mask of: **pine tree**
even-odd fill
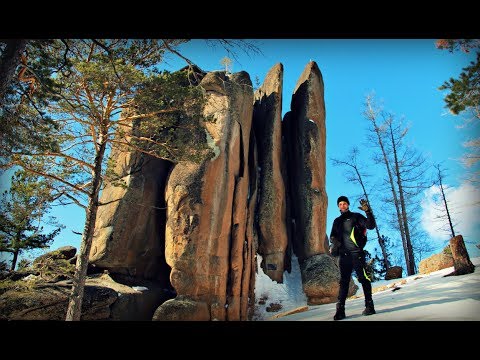
[[[0,252],[6,252],[11,253],[13,257],[10,270],[15,270],[18,258],[23,251],[42,248],[48,248],[50,244],[60,231],[62,227],[60,226],[49,233],[44,234],[43,226],[40,225],[41,221],[50,210],[51,198],[49,189],[45,182],[38,179],[19,169],[12,177],[12,184],[10,188],[3,193],[0,202]],[[54,219],[50,219],[50,224],[56,224]]]
[[[453,115],[463,114],[468,116],[465,121],[465,125],[471,125],[472,120],[480,120],[480,39],[439,39],[436,43],[437,48],[442,49],[446,49],[452,52],[459,50],[468,53],[472,50],[476,51],[476,60],[470,62],[470,65],[464,68],[457,78],[451,78],[440,86],[438,90],[445,90],[449,91],[444,98],[447,107]],[[466,168],[471,168],[479,163],[480,159],[480,138],[476,137],[466,141],[463,145],[469,149],[469,152],[464,155],[461,159]],[[478,169],[473,171],[469,179],[472,183],[478,183],[479,173]],[[472,132],[478,134],[477,129]],[[473,126],[478,126],[478,123],[474,123]]]
[[[380,251],[381,257],[379,254],[379,250],[376,248],[374,248],[373,266],[373,270],[376,275],[376,279],[384,279],[386,274],[388,270],[392,265],[389,260],[387,266],[385,266],[383,248],[381,252]],[[384,245],[385,249],[390,249],[392,244],[390,239],[384,235],[381,235],[382,241]],[[387,259],[391,258],[392,254],[390,253],[392,252],[387,250]]]
[[[3,106],[3,102],[5,94],[14,76],[16,68],[20,62],[21,57],[26,47],[27,41],[23,39],[8,39],[0,42],[0,48],[1,52],[0,61],[0,106]]]
[[[441,90],[449,90],[450,92],[444,98],[446,105],[455,116],[467,110],[471,110],[476,118],[480,120],[480,52],[477,52],[476,61],[471,61],[469,66],[465,67],[458,77],[459,78],[451,78],[438,88]]]
[[[66,320],[80,320],[88,258],[95,228],[100,191],[107,181],[121,185],[118,175],[114,173],[114,160],[107,157],[113,147],[129,151],[137,151],[144,156],[153,156],[173,162],[184,160],[198,161],[212,155],[201,122],[213,120],[202,116],[205,98],[192,62],[181,55],[177,47],[188,40],[130,39],[87,40],[79,39],[52,41],[32,45],[30,60],[24,68],[32,80],[26,89],[24,82],[13,82],[8,91],[9,111],[3,111],[0,115],[9,121],[0,122],[7,130],[1,138],[0,168],[19,166],[30,173],[48,179],[53,199],[61,204],[74,203],[86,209],[86,216],[67,313]],[[187,70],[177,73],[159,72],[158,67],[167,52],[176,54],[189,64]],[[225,49],[238,46],[236,41],[218,40]],[[38,64],[38,73],[45,72],[45,76],[37,76],[37,71],[30,71],[32,64]],[[239,41],[240,49],[250,49],[250,43]],[[62,64],[53,71],[52,63]],[[40,87],[29,87],[40,82]],[[35,117],[42,121],[31,121]]]
[[[53,83],[43,87],[51,97],[44,102],[21,102],[17,95],[17,103],[24,104],[25,110],[49,118],[52,126],[47,129],[38,129],[47,141],[28,141],[26,136],[19,140],[11,130],[2,142],[6,144],[5,157],[0,167],[20,166],[31,173],[49,179],[54,198],[58,201],[72,202],[84,208],[86,212],[85,224],[67,313],[66,320],[80,320],[82,300],[89,254],[94,232],[101,188],[107,181],[118,182],[119,176],[112,171],[114,159],[107,159],[109,151],[114,147],[176,162],[182,160],[198,161],[212,155],[201,122],[212,120],[201,117],[205,99],[194,70],[176,73],[158,72],[158,66],[167,52],[175,53],[186,60],[192,70],[194,65],[182,56],[175,48],[186,40],[128,40],[124,39],[96,40],[76,40],[63,41],[67,50],[56,49],[52,57],[57,59],[60,54],[65,57],[68,71],[60,71],[47,79]],[[21,131],[14,125],[14,131]]]
[[[365,262],[366,266],[365,271],[371,282],[374,282],[378,280],[378,278],[376,270],[376,263],[378,259],[372,257],[369,251],[365,250],[364,249],[365,257]]]
[[[59,100],[59,89],[55,80],[60,74],[67,75],[71,65],[67,57],[70,50],[66,42],[59,40],[45,40],[9,41],[0,41],[1,61],[1,66],[9,69],[2,82],[5,87],[2,91],[0,113],[0,169],[7,168],[16,161],[15,154],[23,151],[34,153],[58,150],[57,139],[52,135],[58,126],[46,109],[48,105]],[[16,56],[8,56],[9,48],[14,47]]]

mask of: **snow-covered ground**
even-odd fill
[[[346,306],[346,312],[347,318],[341,321],[398,321],[429,320],[457,321],[480,320],[480,257],[470,259],[476,267],[474,273],[466,275],[443,277],[453,271],[453,267],[444,269],[424,275],[418,274],[403,278],[386,281],[377,281],[372,284],[374,291],[373,298],[377,314],[369,316],[363,316],[364,302],[361,286],[354,297],[347,299]],[[335,310],[335,303],[322,305],[308,306],[309,310],[285,316],[277,317],[287,311],[306,306],[306,298],[302,290],[300,274],[296,259],[292,263],[292,274],[286,274],[285,284],[278,284],[272,281],[259,269],[256,297],[258,298],[262,292],[270,297],[264,306],[257,305],[255,320],[290,321],[332,321]],[[265,307],[272,302],[278,302],[283,306],[279,312],[267,312]]]
[[[263,271],[260,265],[262,259],[261,255],[257,255],[258,272],[255,283],[255,291],[256,305],[253,320],[264,320],[280,312],[284,312],[307,304],[307,299],[302,287],[301,274],[297,258],[293,254],[292,261],[292,269],[290,273],[284,271],[284,283],[280,284],[270,279]],[[273,312],[267,311],[272,303],[282,305],[281,311]],[[265,304],[258,304],[259,299],[264,299]]]

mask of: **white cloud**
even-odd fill
[[[444,185],[444,189],[446,196],[450,213],[454,226],[455,234],[461,234],[464,238],[468,238],[478,240],[480,237],[480,206],[478,205],[480,201],[480,189],[473,187],[470,183],[464,182],[457,188]],[[450,236],[448,222],[439,186],[433,186],[424,192],[426,193],[421,205],[423,209],[422,218],[422,225],[432,239],[439,240],[448,240]]]

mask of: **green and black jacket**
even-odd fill
[[[332,251],[333,256],[337,256],[336,252],[337,248],[339,253],[357,253],[363,250],[367,242],[366,229],[374,229],[376,225],[374,217],[370,210],[366,212],[367,217],[359,213],[348,210],[335,219],[332,228],[330,236],[330,241],[336,251]]]

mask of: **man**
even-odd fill
[[[374,217],[366,200],[360,200],[361,206],[358,208],[366,212],[367,217],[355,212],[349,210],[350,201],[346,196],[340,196],[337,200],[337,204],[340,211],[341,215],[334,220],[331,232],[330,239],[331,244],[330,253],[335,256],[339,256],[339,265],[341,278],[338,299],[334,320],[341,320],[345,318],[345,303],[348,293],[349,285],[353,269],[356,271],[358,281],[362,284],[365,300],[365,309],[362,315],[371,315],[376,313],[374,307],[372,296],[372,288],[370,280],[366,273],[365,254],[363,250],[366,243],[366,229],[374,229],[376,225]]]

